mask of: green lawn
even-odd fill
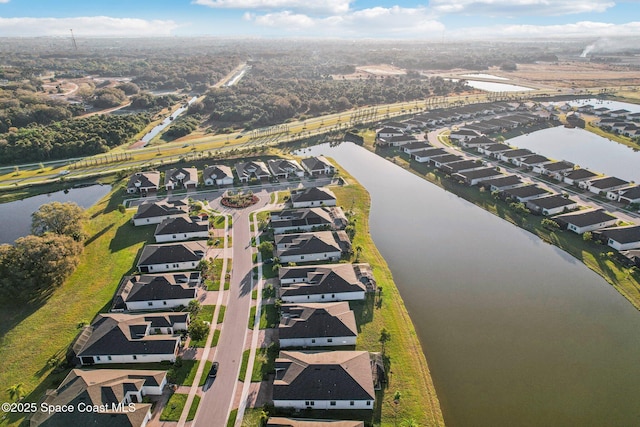
[[[278,326],[279,320],[279,313],[274,304],[271,304],[262,306],[259,328],[261,329],[274,328]],[[248,325],[249,329],[253,329],[255,316],[257,311],[254,305],[250,310],[249,321]]]
[[[208,291],[218,291],[220,288],[220,280],[222,273],[222,268],[224,259],[220,257],[213,259],[211,264],[211,268],[208,274],[206,283]]]
[[[225,216],[223,215],[218,215],[217,217],[216,215],[213,221],[213,227],[216,229],[224,229],[225,223]]]
[[[41,307],[2,307],[0,311],[0,331],[2,342],[0,349],[0,390],[4,393],[7,388],[19,382],[23,383],[27,393],[26,401],[38,401],[46,389],[55,388],[67,372],[53,373],[46,363],[51,357],[61,360],[79,332],[78,325],[82,322],[90,322],[98,312],[109,311],[113,295],[123,275],[134,271],[134,262],[143,244],[152,239],[154,227],[135,227],[129,222],[133,211],[122,214],[115,208],[121,203],[123,191],[120,185],[115,190],[88,211],[90,219],[87,227],[88,239],[78,268],[51,296]],[[8,422],[15,422],[18,418],[11,418]],[[9,400],[6,393],[3,400]]]
[[[229,418],[227,422],[227,427],[234,427],[235,423],[237,417],[238,409],[233,409],[230,413]]]
[[[221,330],[217,329],[214,331],[214,335],[212,340],[211,347],[216,347],[218,343],[220,335],[220,331]]]
[[[275,372],[275,360],[278,356],[279,352],[279,347],[275,345],[271,345],[270,347],[257,349],[251,379],[252,382],[260,382],[267,379],[269,374]]]
[[[193,421],[195,418],[195,416],[201,400],[200,396],[196,394],[193,401],[188,413],[187,420],[188,421]]]
[[[198,361],[196,360],[183,360],[180,368],[176,369],[176,383],[187,386],[191,386],[194,382],[197,371]]]
[[[217,321],[217,324],[223,323],[225,313],[226,309],[226,306],[220,306],[220,309]]]
[[[213,317],[215,309],[215,305],[202,305],[199,313],[193,320],[199,319],[213,324]],[[201,340],[190,340],[190,346],[200,348],[204,347],[206,343],[207,335]]]
[[[210,368],[211,370],[212,362],[207,360],[205,363],[203,373],[200,379],[199,384],[200,387],[204,386],[208,378],[208,375]]]
[[[184,394],[174,393],[169,399],[160,417],[160,421],[170,421],[175,422],[179,421],[181,415],[184,409],[187,399],[188,395]]]
[[[243,353],[241,366],[238,377],[240,381],[244,381],[246,374],[246,373],[248,366],[248,362],[250,354],[250,350],[245,350]]]

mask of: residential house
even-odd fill
[[[275,253],[281,263],[298,262],[337,261],[342,257],[342,255],[351,251],[351,243],[347,234],[343,231],[321,231],[316,232],[285,234],[275,235]]]
[[[464,160],[465,159],[461,156],[447,153],[442,155],[436,156],[431,157],[429,161],[437,168],[441,168],[447,164]]]
[[[251,161],[247,162],[239,162],[235,165],[236,173],[240,181],[240,182],[247,183],[253,179],[260,181],[268,180],[271,176],[271,175],[265,163],[261,161]]]
[[[270,225],[275,234],[296,231],[300,232],[305,231],[312,231],[322,229],[344,229],[348,223],[345,215],[340,207],[326,207],[294,209],[286,209],[279,212],[271,212]]]
[[[189,313],[165,312],[161,313],[137,314],[104,313],[98,314],[95,320],[89,325],[85,327],[74,344],[73,350],[80,364],[84,365],[126,363],[134,363],[175,362],[181,339],[179,332],[187,330],[189,322]]]
[[[181,241],[198,238],[206,240],[209,236],[209,220],[201,220],[192,217],[188,218],[184,216],[179,217],[166,219],[157,225],[154,236],[157,243]]]
[[[610,190],[606,192],[606,198],[613,201],[619,201],[620,197],[620,195],[636,187],[635,184],[630,184],[626,186],[625,187],[616,189]]]
[[[473,160],[466,159],[458,161],[450,162],[445,164],[441,164],[441,166],[437,166],[439,169],[448,174],[469,171],[479,169],[484,167],[482,161],[478,160]]]
[[[281,351],[275,362],[275,370],[276,374],[273,386],[273,403],[276,408],[291,408],[301,410],[307,409],[326,410],[373,410],[375,398],[375,388],[373,378],[374,367],[368,352],[364,351],[297,352],[293,351]]]
[[[627,190],[623,191],[619,196],[618,201],[624,203],[630,204],[634,203],[636,204],[640,203],[640,186],[635,186],[637,187],[632,187]]]
[[[627,251],[622,251],[619,253],[621,257],[624,261],[627,266],[631,266],[635,265],[636,267],[640,268],[640,250],[625,250]]]
[[[413,158],[416,162],[423,163],[428,162],[432,157],[447,154],[448,152],[441,148],[429,148],[421,150],[411,153]]]
[[[580,188],[585,189],[595,194],[606,194],[606,192],[622,188],[628,186],[630,182],[614,177],[604,177],[601,178],[590,180],[580,182],[578,185]]]
[[[296,190],[292,190],[290,200],[293,208],[303,208],[325,206],[336,206],[336,196],[331,190],[325,187],[310,187],[304,189]]]
[[[378,145],[395,146],[393,147],[404,146],[402,145],[413,143],[418,141],[417,138],[412,135],[408,134],[404,134],[399,136],[394,136],[383,138],[378,139]]]
[[[379,141],[383,139],[404,135],[404,131],[400,130],[396,128],[388,127],[384,127],[377,132],[376,136],[376,140]]]
[[[503,151],[497,156],[500,160],[511,163],[515,165],[521,159],[534,153],[527,149],[510,149],[512,150]]]
[[[195,269],[204,257],[208,249],[206,240],[193,241],[165,244],[153,244],[144,246],[137,264],[138,270],[143,273],[158,273],[170,271],[189,270]]]
[[[460,143],[464,141],[468,141],[475,138],[482,136],[479,132],[472,130],[465,129],[461,129],[456,131],[452,131],[449,136],[450,140]]]
[[[634,225],[632,226],[610,228],[606,228],[597,232],[604,238],[601,240],[606,241],[607,245],[619,251],[628,250],[640,249],[640,225]]]
[[[608,115],[611,117],[616,118],[622,118],[626,119],[628,114],[632,113],[628,110],[624,109],[619,109],[617,110],[609,111]]]
[[[515,162],[516,166],[523,167],[532,170],[536,166],[550,163],[552,161],[546,157],[538,154],[534,154],[522,158]]]
[[[204,184],[207,186],[215,185],[219,186],[223,186],[232,185],[234,180],[233,175],[232,169],[228,166],[224,165],[214,165],[206,168],[203,173]]]
[[[73,411],[56,410],[50,411],[38,411],[31,414],[29,425],[33,427],[42,426],[120,426],[143,427],[151,420],[152,403],[142,403],[145,396],[161,396],[167,383],[166,371],[152,370],[136,370],[104,369],[90,370],[72,369],[56,390],[47,390],[37,408],[73,408]],[[104,408],[101,410],[85,410],[88,408]]]
[[[490,189],[491,192],[508,190],[514,188],[524,185],[523,181],[516,175],[507,175],[507,176],[486,180],[481,182],[481,186]]]
[[[335,169],[333,165],[323,156],[319,156],[313,157],[306,158],[301,161],[302,167],[306,170],[308,174],[312,176],[321,175],[330,175],[334,173]]]
[[[482,154],[496,158],[498,158],[499,154],[513,149],[509,145],[497,143],[490,145],[486,146],[478,146],[477,151]]]
[[[197,298],[198,288],[201,282],[201,276],[199,271],[190,271],[181,273],[147,274],[128,276],[124,276],[120,283],[114,299],[111,312],[157,310],[167,310],[182,306],[186,307],[191,301]]]
[[[127,185],[127,193],[132,194],[139,193],[143,196],[157,192],[159,188],[160,176],[160,172],[156,171],[151,171],[149,172],[138,172],[131,176]]]
[[[165,171],[165,186],[166,190],[171,190],[183,188],[188,189],[196,189],[198,182],[198,173],[196,168],[176,168]]]
[[[308,266],[281,267],[278,271],[280,285],[278,289],[278,296],[284,303],[293,303],[364,300],[367,292],[375,292],[376,285],[369,264],[352,264],[343,263]]]
[[[549,195],[549,191],[546,190],[533,184],[513,188],[503,191],[501,195],[505,200],[512,199],[522,203],[526,202],[530,200],[544,196]]]
[[[606,115],[608,114],[610,110],[608,108],[604,107],[600,107],[593,110],[593,113],[597,116],[601,116]]]
[[[552,218],[562,226],[578,234],[582,234],[588,232],[616,225],[618,218],[606,212],[602,209],[590,209],[588,210],[583,210],[556,216]]]
[[[266,427],[365,427],[364,421],[331,420],[301,419],[278,417],[271,417],[267,422]]]
[[[402,146],[402,151],[408,154],[410,154],[421,151],[427,149],[431,147],[432,146],[425,141],[416,141]]]
[[[562,181],[570,185],[577,185],[581,182],[591,179],[598,176],[597,174],[585,169],[578,168],[571,171],[567,173],[565,172],[559,172],[554,175],[554,178],[559,181]]]
[[[323,303],[285,304],[281,305],[281,318],[278,330],[279,344],[280,348],[295,347],[306,347],[355,345],[358,333],[354,312],[350,310],[348,302],[331,302]]]
[[[501,172],[491,167],[484,168],[467,171],[452,174],[452,177],[464,181],[468,185],[476,185],[483,181],[503,176]]]
[[[267,165],[272,175],[278,178],[288,179],[291,177],[296,177],[300,178],[304,176],[304,170],[297,161],[288,159],[273,159],[268,161]]]
[[[558,162],[543,163],[533,166],[533,172],[548,176],[552,176],[557,173],[567,173],[573,170],[575,166],[574,164],[569,162],[563,161],[556,161]]]
[[[153,224],[158,224],[167,219],[181,217],[187,217],[189,210],[188,199],[173,200],[165,199],[158,201],[148,201],[139,205],[136,214],[134,214],[132,221],[135,226],[139,226]]]
[[[533,213],[548,216],[570,211],[578,208],[578,203],[571,199],[558,194],[542,197],[527,201],[526,206]]]
[[[461,145],[466,148],[473,148],[484,147],[495,144],[497,142],[493,140],[483,135],[483,136],[476,137],[468,140],[464,140],[460,141]]]

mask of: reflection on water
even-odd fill
[[[561,250],[408,172],[364,149],[349,142],[333,148],[324,145],[305,150],[304,155],[324,154],[333,158],[368,189],[372,197],[371,236],[389,264],[422,343],[437,389],[447,426],[637,426],[640,415],[637,394],[640,377],[640,316],[636,309],[600,277]]]

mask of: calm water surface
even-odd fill
[[[467,80],[468,85],[474,88],[491,92],[507,92],[530,91],[535,89],[527,87],[503,83],[481,81]]]
[[[640,313],[600,277],[579,262],[553,246],[545,244],[536,237],[425,181],[360,147],[346,143],[334,148],[325,145],[316,147],[304,154],[324,154],[332,157],[367,188],[372,198],[371,235],[389,264],[422,343],[437,389],[447,426],[640,426],[640,405],[638,401],[640,376]]]
[[[66,194],[62,191],[36,196],[8,203],[0,204],[0,216],[3,225],[0,229],[0,243],[12,243],[18,238],[30,234],[31,224],[31,214],[38,209],[41,205],[55,201],[60,202],[74,202],[84,208],[88,208],[97,202],[111,190],[111,186],[105,185],[93,185],[87,187],[70,189]]]
[[[542,130],[508,140],[508,144],[522,148],[526,148],[554,159],[566,160],[598,173],[615,176],[630,181],[640,182],[640,151],[635,151],[631,148],[614,142],[585,130],[577,128],[569,129],[561,126]]]

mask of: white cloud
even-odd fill
[[[640,36],[640,22],[631,22],[624,24],[616,24],[600,22],[585,21],[581,22],[558,25],[541,26],[531,25],[513,25],[469,28],[448,32],[447,37],[459,39],[465,39],[482,37],[489,38],[534,38],[567,37],[609,37]]]
[[[0,4],[6,3],[5,4],[9,2],[11,0],[0,0]]]
[[[616,5],[613,0],[431,0],[429,4],[434,11],[445,14],[462,14],[496,16],[508,16],[533,15],[554,16],[583,13],[603,12]]]
[[[90,36],[168,36],[179,26],[172,20],[155,20],[151,21],[132,18],[115,18],[103,16],[95,17],[53,18],[32,18],[28,17],[8,18],[0,18],[0,37],[23,36],[68,36],[70,27],[74,30],[75,37]]]
[[[193,3],[214,8],[241,9],[262,10],[276,10],[303,11],[308,13],[331,14],[340,14],[347,13],[353,0],[194,0]]]
[[[403,8],[396,5],[390,8],[376,7],[323,18],[314,18],[304,14],[299,14],[286,11],[261,15],[245,14],[245,19],[249,20],[260,26],[285,31],[290,35],[337,37],[413,38],[430,37],[443,31],[445,27],[431,15],[426,8]]]

